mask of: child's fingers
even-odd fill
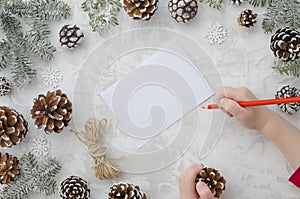
[[[235,101],[230,99],[225,98],[221,99],[220,104],[220,105],[225,111],[226,112],[232,115],[232,116],[241,115],[245,113],[246,113],[247,110],[242,107]]]
[[[207,185],[203,182],[199,181],[196,186],[197,193],[199,194],[200,198],[201,199],[215,199]]]

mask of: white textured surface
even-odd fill
[[[56,178],[60,181],[71,175],[78,175],[88,181],[91,189],[91,199],[105,198],[111,184],[120,181],[129,182],[140,185],[150,198],[179,198],[177,181],[180,174],[190,164],[203,162],[208,165],[219,168],[228,181],[227,189],[222,198],[226,199],[241,198],[245,199],[262,198],[295,199],[300,198],[300,191],[289,183],[288,179],[292,171],[283,156],[277,148],[265,138],[256,132],[244,129],[233,119],[227,119],[223,128],[222,118],[218,113],[202,112],[198,113],[200,118],[210,118],[212,126],[207,128],[204,124],[197,129],[198,136],[185,154],[166,168],[144,174],[134,174],[126,173],[120,179],[99,181],[94,175],[92,169],[93,162],[85,148],[68,130],[77,126],[82,126],[84,121],[94,114],[108,116],[107,108],[99,104],[98,109],[81,112],[82,118],[77,117],[63,133],[46,136],[51,144],[50,154],[58,158],[62,164],[62,171]],[[219,11],[200,5],[198,15],[188,24],[178,24],[169,16],[166,0],[161,0],[158,12],[150,22],[135,22],[130,19],[122,12],[120,26],[112,31],[114,34],[145,27],[157,27],[172,30],[182,34],[190,38],[195,42],[202,46],[216,65],[215,71],[219,72],[224,85],[235,86],[248,86],[260,98],[271,98],[279,87],[285,84],[292,84],[300,89],[300,81],[296,79],[278,75],[272,70],[273,56],[269,49],[269,35],[264,34],[260,26],[263,9],[254,10],[259,14],[257,27],[252,30],[247,30],[239,27],[236,20],[241,9],[249,6],[245,3],[238,7],[226,2],[223,10]],[[45,66],[59,66],[64,74],[64,80],[59,88],[68,94],[73,101],[80,101],[80,96],[73,97],[73,93],[77,93],[75,89],[75,83],[81,86],[83,99],[90,88],[83,82],[76,81],[81,68],[91,53],[100,45],[108,39],[109,35],[102,37],[90,31],[87,18],[80,8],[81,1],[75,0],[65,0],[72,5],[73,15],[66,22],[62,21],[51,25],[52,33],[52,41],[56,46],[58,50],[54,59],[49,63],[38,64],[40,73]],[[18,156],[29,150],[28,145],[33,138],[44,131],[36,130],[30,117],[30,110],[33,98],[40,93],[46,93],[47,89],[38,81],[28,88],[14,89],[12,95],[0,99],[2,104],[12,106],[23,114],[29,123],[29,132],[25,140],[13,148],[5,151]],[[59,47],[58,38],[58,31],[64,23],[77,24],[85,34],[85,40],[75,49],[71,50]],[[205,41],[206,27],[213,23],[222,22],[230,34],[222,46],[211,46]],[[114,67],[102,73],[107,85],[99,85],[105,87],[113,83],[132,68],[133,61],[131,56],[125,56],[116,63]],[[197,140],[203,141],[202,130],[210,130],[202,151],[209,151],[217,136],[213,133],[222,127],[222,136],[211,153],[203,159],[198,158],[200,147]],[[147,44],[150,40],[165,41],[164,35],[159,34],[152,31],[146,31],[143,42]],[[300,112],[292,116],[282,115],[299,128]],[[168,131],[161,140],[154,147],[161,148],[172,136]],[[194,124],[195,118],[189,116],[181,124],[187,129]],[[110,139],[118,143],[118,138],[116,134],[110,135],[116,127],[112,125],[107,132]],[[141,52],[135,62],[142,62],[151,52]],[[212,82],[216,81],[215,90],[221,87],[220,81],[212,75],[208,78]],[[120,147],[129,151],[132,150],[129,143],[125,143],[121,140]],[[125,157],[124,163],[134,165],[139,163]],[[119,46],[130,45],[130,41],[125,41]],[[113,156],[119,157],[119,153],[114,151]],[[41,198],[40,196],[31,196],[32,199]],[[175,125],[170,131],[180,128]],[[58,198],[58,194],[47,198]],[[104,53],[107,47],[103,47]],[[110,59],[109,56],[102,59]],[[277,111],[277,107],[271,107]],[[103,70],[100,65],[99,70]],[[93,75],[95,71],[90,71]]]

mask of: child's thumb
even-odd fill
[[[197,192],[201,199],[215,199],[214,196],[213,196],[211,191],[207,185],[203,182],[199,181],[196,186],[196,188]]]
[[[220,106],[227,112],[233,115],[234,116],[241,114],[245,109],[239,105],[236,101],[226,98],[222,98],[220,101]]]

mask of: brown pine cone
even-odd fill
[[[218,169],[204,167],[202,171],[197,175],[196,179],[196,183],[200,180],[205,183],[207,184],[211,191],[214,196],[214,197],[219,198],[222,194],[225,189],[226,181]]]
[[[3,154],[2,155],[0,151],[0,183],[3,184],[7,184],[13,181],[18,177],[20,173],[19,162],[17,158],[7,153]]]
[[[120,184],[115,184],[110,188],[110,192],[108,194],[108,199],[143,199],[147,199],[147,198],[146,194],[141,191],[139,186],[135,186],[131,184],[127,183],[118,183]]]
[[[151,19],[151,18],[155,13],[158,7],[158,0],[123,0],[124,8],[125,12],[132,18],[135,20],[144,20],[146,21]]]
[[[4,148],[8,147],[12,147],[12,146],[17,144],[26,136],[28,129],[28,124],[23,117],[23,116],[13,109],[10,108],[5,106],[0,106],[0,146]]]
[[[4,96],[9,94],[11,91],[11,87],[9,81],[6,77],[0,77],[0,96]]]
[[[81,178],[77,176],[71,176],[61,182],[60,187],[60,197],[63,199],[88,199],[90,196],[90,190],[88,186],[86,181]]]
[[[35,125],[38,129],[43,128],[46,133],[53,133],[51,132],[60,133],[68,125],[71,119],[72,109],[72,102],[68,99],[67,95],[60,90],[57,90],[52,92],[48,91],[46,95],[40,94],[34,100],[33,106],[31,110],[31,116],[35,121]]]
[[[242,10],[238,18],[238,21],[239,25],[243,26],[244,27],[249,28],[253,26],[256,22],[257,14],[253,13],[254,12],[250,9],[244,9],[246,10]]]
[[[68,48],[72,48],[76,47],[81,43],[83,38],[84,38],[84,34],[80,31],[80,28],[75,25],[64,25],[61,29],[59,33],[61,46],[67,46]]]
[[[277,30],[275,34],[271,37],[271,42],[270,47],[276,57],[277,57],[284,61],[293,61],[299,58],[300,58],[300,32],[293,28],[285,27],[287,28],[281,28]]]
[[[197,0],[170,0],[168,5],[168,9],[170,13],[172,18],[173,18],[179,23],[185,23],[189,21],[195,17],[197,13],[198,9],[198,7]]]

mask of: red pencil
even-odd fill
[[[260,100],[246,101],[242,101],[238,102],[239,105],[243,107],[257,106],[266,105],[276,104],[291,103],[300,102],[300,97],[292,97],[290,98],[284,98],[274,99]],[[220,107],[216,104],[210,104],[201,108],[208,109],[217,109]]]

